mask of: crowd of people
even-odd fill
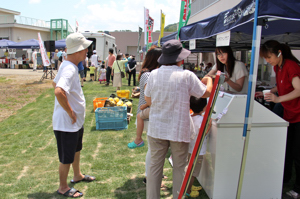
[[[136,138],[127,145],[132,150],[146,145],[142,136],[144,129],[147,133],[148,149],[145,162],[145,172],[146,194],[148,199],[155,199],[160,198],[160,191],[166,154],[170,147],[173,163],[173,198],[177,198],[185,172],[188,160],[195,144],[195,140],[203,119],[202,115],[206,107],[207,99],[212,91],[212,77],[218,70],[225,73],[225,81],[223,85],[224,90],[237,93],[247,94],[248,80],[249,74],[244,63],[236,60],[230,47],[217,47],[215,51],[216,55],[216,65],[212,67],[205,77],[200,80],[192,71],[182,69],[183,60],[190,55],[190,51],[184,49],[178,40],[169,40],[160,48],[155,46],[149,49],[142,64],[138,78],[140,89],[140,95],[137,113],[137,123]],[[127,76],[121,72],[127,72],[128,84],[133,76],[133,86],[137,85],[135,80],[136,64],[135,58],[126,54],[120,54],[114,55],[113,49],[109,49],[109,55],[106,61],[100,61],[95,50],[91,59],[91,65],[88,67],[87,54],[87,49],[91,43],[79,33],[73,33],[67,37],[66,42],[68,48],[65,59],[60,66],[58,60],[58,72],[53,82],[55,90],[55,106],[53,116],[53,128],[56,138],[60,164],[59,169],[60,182],[57,193],[67,196],[80,197],[84,194],[74,188],[70,188],[67,182],[67,178],[71,164],[74,172],[72,183],[84,181],[95,181],[95,177],[82,174],[79,168],[80,152],[82,148],[83,127],[85,114],[85,101],[82,89],[83,80],[86,76],[86,69],[90,70],[90,81],[99,80],[109,85],[111,78],[114,87],[118,90],[122,85],[122,79]],[[299,148],[300,112],[300,62],[293,56],[289,47],[276,41],[271,40],[264,43],[261,48],[260,53],[265,60],[273,66],[276,74],[276,87],[269,93],[265,95],[265,100],[280,103],[284,109],[283,119],[289,122],[283,183],[288,183],[292,175],[293,162],[295,163],[296,179],[294,189],[285,194],[298,199],[300,191],[300,152]],[[192,196],[202,188],[193,186],[193,181],[199,174],[201,167],[203,156],[206,152],[206,145],[210,128],[208,128],[200,154],[186,194]],[[82,80],[80,86],[78,73]],[[174,104],[181,104],[175,107]]]

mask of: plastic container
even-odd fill
[[[104,98],[95,98],[93,101],[94,112],[97,108],[101,107],[104,107],[105,101],[105,100],[109,98],[106,97],[102,97]]]
[[[120,98],[124,98],[129,99],[130,93],[130,91],[128,90],[118,90],[117,92],[117,96]]]
[[[96,124],[96,128],[97,130],[112,129],[117,130],[126,129],[128,128],[127,117],[127,107],[121,106],[119,107],[102,107],[98,108],[95,110]]]

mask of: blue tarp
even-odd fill
[[[167,41],[173,39],[177,39],[177,36],[178,32],[176,32],[178,31],[174,32],[169,35],[165,36],[161,38],[161,45],[162,45]]]
[[[16,42],[4,39],[0,40],[0,48],[6,48],[10,45],[17,43]]]
[[[55,41],[55,48],[57,49],[66,47],[66,44],[65,40],[67,39],[63,39],[61,40]]]
[[[39,48],[39,44],[38,40],[34,39],[29,39],[31,40],[28,40],[16,43],[8,46],[10,47],[8,48],[24,49],[30,49]]]
[[[186,26],[182,27],[180,31],[180,40],[186,43],[186,47],[188,47],[188,41],[192,39],[196,39],[196,48],[195,52],[205,51],[214,49],[216,45],[216,35],[223,32],[230,30],[231,32],[230,46],[235,49],[250,49],[252,45],[253,22],[255,7],[255,0],[242,0],[239,4],[232,8],[220,13],[219,14]],[[261,41],[262,43],[270,39],[274,39],[287,44],[294,49],[300,49],[300,1],[290,0],[259,0],[258,17],[263,24]]]

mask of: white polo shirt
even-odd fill
[[[70,105],[73,111],[75,112],[77,120],[73,125],[72,121],[68,114],[62,107],[55,96],[55,103],[53,117],[53,130],[68,132],[77,132],[83,126],[85,117],[85,109],[86,105],[78,74],[78,67],[69,61],[64,61],[61,66],[54,80],[52,80],[56,83],[56,87],[62,88],[66,93],[67,98]]]
[[[191,138],[192,130],[194,130],[189,111],[190,109],[190,96],[202,97],[206,90],[206,86],[199,80],[195,74],[187,70],[184,70],[176,65],[170,66],[163,66],[158,69],[152,71],[149,77],[145,91],[145,96],[151,97],[151,105],[149,119],[149,123],[147,135],[157,139],[168,140],[178,142],[185,142],[189,143]]]

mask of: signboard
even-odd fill
[[[216,40],[216,44],[217,48],[219,46],[229,46],[230,44],[230,31],[226,31],[226,32],[221,33],[217,35]]]
[[[196,49],[196,41],[197,40],[193,39],[189,41],[189,50],[193,50]]]
[[[16,49],[14,48],[10,48],[9,50],[9,54],[16,54]]]

